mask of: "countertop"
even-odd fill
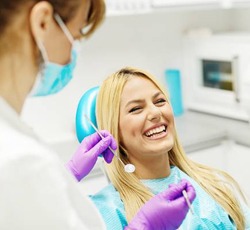
[[[243,145],[250,147],[250,123],[232,119],[199,112],[187,110],[181,116],[175,117],[175,121],[178,135],[181,142],[186,152],[190,152],[201,149],[206,148],[220,144],[224,140],[228,139],[232,140],[237,143]]]

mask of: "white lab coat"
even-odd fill
[[[17,113],[0,97],[0,230],[75,230],[96,229],[98,230],[105,229],[105,225],[99,213],[93,203],[81,192],[80,187],[64,166],[55,153],[45,146],[47,145],[42,144],[29,127],[23,123]]]

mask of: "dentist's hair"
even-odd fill
[[[104,0],[72,0],[68,1],[62,0],[47,0],[52,6],[55,12],[59,14],[64,22],[67,23],[74,16],[76,11],[81,4],[83,4],[83,1],[90,1],[90,8],[88,14],[86,28],[89,28],[83,36],[87,37],[92,34],[101,23],[103,21],[105,14],[105,4]],[[1,11],[0,18],[0,35],[1,33],[0,42],[0,46],[2,42],[2,38],[10,41],[9,39],[17,36],[22,33],[23,29],[27,26],[29,18],[27,16],[23,21],[23,28],[15,28],[14,24],[16,21],[16,17],[18,17],[20,12],[26,11],[28,14],[36,3],[43,1],[44,0],[0,0],[0,7]]]
[[[208,167],[204,165],[193,162],[187,157],[181,145],[175,129],[174,133],[175,139],[173,148],[169,152],[170,165],[176,166],[192,178],[225,209],[236,225],[238,230],[242,230],[245,229],[245,220],[238,200],[233,192],[234,187],[243,196],[238,184],[232,177],[223,171]],[[98,128],[101,129],[109,130],[119,144],[119,148],[117,149],[117,153],[125,164],[130,163],[126,155],[126,146],[121,146],[120,140],[119,129],[120,104],[122,91],[129,78],[140,77],[148,79],[160,89],[167,98],[167,94],[164,89],[151,74],[139,69],[128,67],[122,69],[108,77],[103,83],[98,94],[97,103],[97,118]],[[135,215],[143,204],[153,196],[152,192],[144,186],[136,176],[135,174],[130,174],[125,172],[123,167],[117,159],[118,158],[113,158],[112,164],[105,164],[109,178],[119,193],[124,204],[128,223]]]

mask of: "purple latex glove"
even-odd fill
[[[116,142],[112,135],[107,131],[105,130],[100,131],[100,132],[104,138],[104,139],[101,138],[98,133],[95,133],[91,135],[84,138],[77,150],[71,159],[66,165],[67,169],[68,168],[78,181],[80,181],[83,177],[87,176],[89,172],[90,172],[96,163],[99,155],[102,155],[107,163],[111,162],[114,156],[114,154],[110,151],[108,147],[110,146],[113,150],[116,150],[117,148]]]
[[[166,191],[160,193],[152,198],[147,202],[142,207],[129,224],[124,230],[176,230],[181,224],[185,218],[189,210],[189,208],[184,197],[183,198],[182,191],[186,189],[186,191],[191,204],[196,197],[196,193],[194,187],[186,180],[182,180],[179,184],[175,184],[170,186]]]

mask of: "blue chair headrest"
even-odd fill
[[[76,126],[76,134],[79,142],[81,142],[85,137],[90,135],[94,133],[95,131],[94,129],[84,115],[85,115],[85,113],[97,128],[96,116],[96,112],[95,114],[96,108],[96,100],[99,89],[99,85],[95,87],[91,88],[84,93],[79,102],[77,107],[75,124]]]

